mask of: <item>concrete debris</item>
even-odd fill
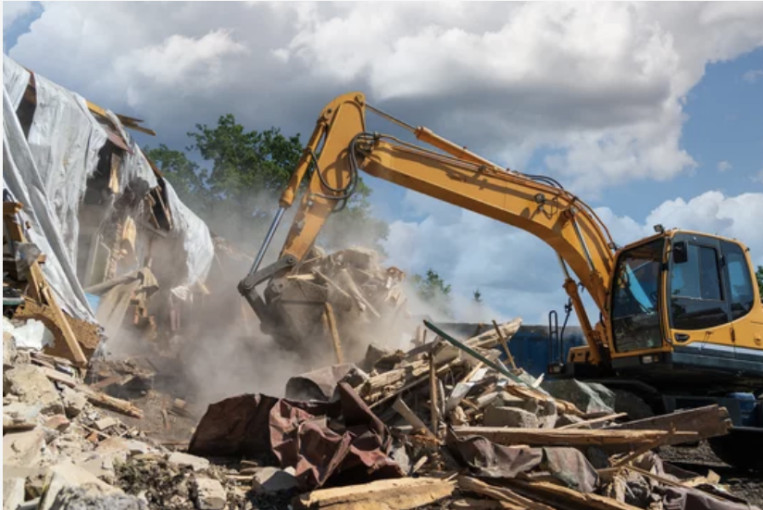
[[[614,413],[615,403],[615,393],[599,383],[586,383],[573,379],[566,379],[564,380],[546,380],[540,385],[543,389],[556,398],[563,399],[572,402],[582,411],[588,414],[597,413],[603,413],[610,414]]]
[[[299,482],[292,473],[285,469],[279,469],[274,467],[264,466],[266,467],[257,468],[252,477],[252,487],[255,492],[262,492],[271,493],[283,491],[291,491],[297,488]]]
[[[221,483],[216,479],[203,477],[196,477],[194,480],[194,488],[196,493],[195,497],[196,507],[199,510],[222,510],[226,505],[227,499],[227,495],[225,490]]]
[[[39,406],[41,413],[62,414],[64,410],[60,395],[53,383],[48,379],[41,368],[33,365],[20,365],[3,372],[4,390],[19,397],[22,402],[32,405]]]
[[[180,452],[173,452],[167,457],[168,462],[181,466],[186,466],[191,467],[193,471],[201,471],[207,469],[210,464],[209,460],[205,458]]]

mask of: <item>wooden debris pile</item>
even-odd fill
[[[381,267],[376,251],[360,248],[348,248],[328,254],[314,247],[307,259],[285,276],[272,279],[265,291],[266,310],[258,311],[264,332],[269,332],[280,342],[293,348],[304,348],[306,339],[311,339],[310,344],[332,348],[337,364],[361,356],[369,338],[382,324],[386,331],[403,330],[396,325],[408,319],[405,296],[402,287],[405,274],[396,267]]]
[[[241,395],[213,405],[199,424],[190,447],[191,454],[239,457],[242,467],[236,482],[253,485],[257,498],[276,495],[298,508],[434,508],[627,509],[690,508],[694,501],[704,501],[704,508],[721,509],[750,508],[722,488],[714,472],[702,477],[665,464],[653,450],[663,445],[691,442],[726,433],[730,424],[726,409],[712,406],[629,422],[625,413],[581,411],[574,403],[556,398],[541,388],[538,381],[519,369],[506,367],[499,359],[499,351],[519,328],[520,320],[513,320],[461,343],[440,330],[433,341],[421,343],[409,351],[390,352],[371,346],[364,361],[353,369],[317,371],[300,376],[300,381],[311,380],[322,388],[310,402],[257,395]],[[325,390],[333,375],[335,392]],[[399,469],[388,469],[392,461]]]

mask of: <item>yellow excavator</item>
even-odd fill
[[[750,440],[759,446],[751,451],[763,452],[763,307],[748,248],[737,240],[696,232],[656,227],[654,235],[619,248],[594,210],[550,177],[526,174],[500,166],[432,132],[428,128],[411,126],[366,103],[363,93],[355,92],[337,97],[324,107],[301,159],[279,201],[280,207],[247,276],[239,284],[239,290],[266,326],[299,322],[299,307],[291,308],[286,276],[305,259],[330,214],[345,204],[355,189],[361,171],[530,232],[548,244],[558,256],[564,280],[563,285],[580,324],[587,345],[570,349],[565,362],[552,364],[551,375],[598,381],[638,396],[657,413],[715,403],[727,406],[734,425],[733,433],[718,441],[716,451],[737,463],[749,463]],[[264,255],[283,216],[303,187],[304,192],[278,261],[260,269]],[[394,136],[366,131],[366,113],[373,113],[414,135],[420,143],[410,143]],[[588,316],[578,288],[586,290],[600,312],[595,324]],[[287,327],[292,343],[308,339],[293,338],[300,329]],[[263,298],[255,288],[268,279]],[[742,453],[735,445],[744,440],[747,446]]]

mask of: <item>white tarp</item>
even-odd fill
[[[26,69],[8,57],[3,56],[3,83],[8,92],[11,104],[15,112],[18,107],[22,99],[29,82],[30,74]]]
[[[78,213],[87,185],[87,179],[96,170],[99,152],[107,140],[106,132],[90,112],[83,98],[35,74],[37,104],[27,139],[15,113],[28,82],[29,72],[8,57],[4,57],[3,116],[4,134],[3,156],[4,162],[3,188],[12,194],[13,199],[25,205],[21,216],[31,224],[28,236],[48,258],[42,266],[44,274],[62,308],[75,318],[96,322],[76,273],[76,265],[79,226]],[[168,240],[179,250],[178,257],[184,256],[184,271],[168,271],[173,286],[188,286],[204,281],[213,261],[214,247],[207,225],[179,200],[171,185],[165,179],[168,207],[173,218],[173,228]],[[124,156],[120,170],[120,190],[130,188],[139,198],[160,183],[138,146],[125,132],[116,115],[107,111],[107,115],[133,151]]]
[[[166,188],[168,204],[174,223],[173,229],[181,236],[184,250],[187,254],[186,263],[186,282],[178,282],[185,285],[191,285],[197,282],[204,282],[213,262],[214,254],[214,245],[207,225],[185,205],[181,202],[173,188],[165,178],[163,183]]]
[[[46,262],[42,266],[42,271],[58,302],[72,317],[95,322],[95,318],[89,306],[58,229],[58,221],[50,207],[45,187],[38,171],[6,88],[3,87],[3,188],[12,194],[12,199],[25,205],[21,214],[24,221],[29,223],[31,228],[27,232],[29,240],[37,245],[46,256]]]
[[[54,212],[70,263],[76,268],[79,227],[78,214],[80,204],[85,194],[88,177],[96,170],[99,152],[107,140],[106,132],[90,113],[86,103],[82,97],[59,86],[39,75],[35,75],[37,103],[28,136],[28,144],[44,186],[49,203]]]

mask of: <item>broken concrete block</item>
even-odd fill
[[[98,420],[94,423],[95,428],[100,431],[104,431],[118,424],[117,420],[111,417],[105,417]]]
[[[65,415],[61,414],[57,414],[50,417],[45,420],[44,425],[46,427],[60,432],[65,430],[70,426],[70,422]]]
[[[211,478],[201,477],[195,478],[196,494],[195,501],[197,510],[221,510],[226,507],[227,497],[226,492],[221,483],[217,480]]]
[[[40,411],[45,414],[62,414],[64,410],[59,393],[52,382],[46,377],[43,370],[33,365],[21,365],[4,372],[4,386],[13,394],[19,396],[21,401],[26,403],[40,406]]]
[[[172,452],[168,457],[168,462],[181,466],[190,466],[195,471],[200,471],[209,467],[210,461],[205,458],[181,452]]]
[[[3,331],[3,369],[7,370],[13,367],[17,354],[15,343],[13,336],[9,331]]]
[[[136,496],[124,494],[102,494],[90,492],[87,489],[79,487],[65,487],[57,493],[50,510],[146,510],[148,507],[145,501]]]
[[[296,477],[284,470],[273,467],[264,467],[257,469],[252,480],[252,487],[254,491],[259,493],[266,492],[270,493],[295,489],[298,483]]]
[[[45,492],[42,496],[39,507],[40,510],[46,510],[63,509],[69,507],[56,504],[56,499],[59,493],[66,488],[80,488],[86,491],[90,495],[95,496],[117,494],[123,494],[123,491],[104,482],[86,470],[68,461],[55,465],[50,471],[50,479]]]
[[[25,498],[25,478],[18,476],[6,476],[3,477],[3,510],[16,510],[18,506],[24,502]]]
[[[87,397],[83,394],[71,388],[64,386],[61,395],[62,400],[65,411],[67,417],[74,418],[80,414],[87,404]]]
[[[32,430],[7,434],[3,436],[3,464],[25,467],[34,467],[39,463],[42,458],[42,451],[45,445],[45,435],[42,427],[37,427]]]
[[[587,413],[601,412],[611,414],[614,412],[615,400],[615,394],[604,386],[598,383],[585,383],[572,379],[561,379],[557,380],[547,380],[542,383],[541,387],[555,398],[569,401],[576,405],[582,412]]]
[[[533,414],[523,409],[511,407],[496,406],[485,408],[483,423],[484,426],[503,427],[534,428],[538,428],[538,418]]]

